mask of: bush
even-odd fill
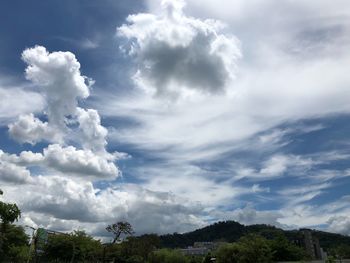
[[[220,247],[216,253],[217,261],[219,263],[267,263],[272,262],[272,257],[273,255],[270,247],[268,242],[265,238],[255,235],[249,235],[241,238],[238,242],[230,244],[226,244]]]
[[[187,263],[189,262],[188,258],[181,254],[179,251],[175,250],[164,249],[160,249],[150,254],[149,261],[151,263]]]

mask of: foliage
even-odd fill
[[[242,236],[246,233],[245,226],[237,222],[233,221],[226,221],[224,222],[219,222],[209,226],[196,230],[192,232],[181,234],[175,233],[161,236],[162,246],[169,248],[184,248],[193,245],[194,242],[216,241],[220,240],[222,241],[233,242],[238,240]]]
[[[15,204],[6,203],[1,201],[0,202],[0,218],[2,222],[2,225],[6,225],[7,224],[12,223],[15,221],[17,221],[21,214],[21,213],[17,205]],[[4,194],[3,193],[1,189],[0,191],[0,195]]]
[[[105,259],[115,259],[119,262],[137,262],[142,260],[142,262],[146,262],[150,254],[155,250],[160,247],[160,243],[158,235],[153,234],[147,234],[149,235],[144,235],[137,237],[129,237],[120,244],[111,244],[105,246],[104,251]]]
[[[125,262],[128,263],[143,263],[145,262],[143,258],[144,257],[142,257],[138,255],[132,255],[132,256],[126,259]]]
[[[12,223],[15,221],[17,221],[20,216],[21,213],[17,205],[15,204],[5,203],[0,201],[0,216],[3,225],[7,224]]]
[[[18,241],[16,240],[11,240],[15,238],[11,235],[15,228],[15,227],[11,225],[13,222],[17,221],[21,214],[20,210],[16,204],[7,203],[0,201],[0,217],[1,221],[0,230],[0,260],[12,256],[8,254],[11,252],[9,251],[11,243],[15,246],[19,245],[15,242],[13,243],[12,241]],[[20,231],[24,233],[23,229],[16,228]],[[3,193],[0,189],[0,195],[4,194]],[[22,237],[22,235],[19,236]]]
[[[267,263],[272,262],[272,252],[268,240],[262,237],[257,235],[250,234],[243,237],[237,242],[232,244],[227,244],[220,248],[217,252],[217,262],[220,263]]]
[[[212,261],[211,260],[212,256],[211,253],[208,253],[204,258],[202,262],[203,263],[211,263]]]
[[[162,249],[160,249],[150,254],[149,261],[149,262],[154,263],[188,263],[189,261],[189,259],[185,256],[181,254],[178,250]]]
[[[338,259],[350,258],[350,245],[342,244],[340,245],[339,245],[330,249],[329,252],[329,254]]]
[[[0,263],[1,259],[16,262],[24,262],[26,258],[27,259],[29,251],[28,250],[28,237],[25,233],[23,228],[22,227],[9,224],[6,228],[4,233],[3,246],[2,244],[3,251],[0,258]]]
[[[12,262],[17,263],[21,263],[26,262],[26,261],[30,255],[30,249],[28,245],[17,246],[11,245],[8,250],[8,254],[7,256],[11,261]]]
[[[304,249],[303,249],[292,243],[282,234],[270,241],[270,245],[271,249],[273,252],[273,260],[276,261],[297,261],[305,259],[307,259],[307,255]]]
[[[159,238],[157,235],[144,235],[140,237],[129,237],[125,243],[124,241],[121,245],[122,249],[122,253],[126,256],[135,255],[139,256],[146,260],[149,254],[156,249],[160,247],[160,243]]]
[[[133,233],[131,225],[127,222],[120,222],[108,226],[107,230],[115,235],[112,243],[103,245],[99,241],[88,235],[83,231],[75,231],[69,234],[50,234],[47,242],[38,255],[40,262],[102,262],[141,263],[208,263],[212,257],[217,257],[217,263],[265,263],[283,261],[298,261],[306,259],[306,251],[289,241],[299,236],[297,231],[284,231],[272,226],[261,225],[245,226],[232,221],[218,223],[186,234],[177,234],[160,236],[153,234],[143,235],[138,237],[130,236],[120,243],[116,242],[122,234],[129,235]],[[19,217],[6,216],[13,212],[6,210],[8,204],[2,203],[3,212],[1,219],[1,240],[0,262],[26,262],[29,255],[28,237],[25,233],[23,228],[12,224]],[[186,244],[191,245],[196,241],[214,241],[216,240],[233,240],[233,243],[227,243],[219,247],[218,251],[213,251],[205,256],[184,256],[178,249],[159,249],[167,245],[182,247]],[[335,242],[333,247],[327,250],[330,256],[327,262],[331,263],[336,259],[340,259],[350,257],[350,244],[345,236],[316,231],[312,234],[324,239],[328,235],[343,243]],[[18,216],[20,212],[18,208]]]
[[[336,263],[336,261],[335,257],[331,256],[330,256],[326,259],[325,263]]]
[[[289,240],[296,240],[299,236],[299,232],[295,230],[290,230],[288,231],[277,228],[273,226],[263,224],[246,226],[234,221],[223,221],[194,231],[182,234],[177,233],[160,236],[162,247],[173,248],[184,248],[193,245],[194,242],[199,241],[217,241],[236,242],[243,236],[249,234],[257,234],[268,239],[274,239],[282,235],[283,235]],[[319,239],[320,245],[323,248],[327,251],[331,248],[343,244],[350,245],[350,237],[348,236],[320,231],[312,230],[312,235]]]
[[[79,262],[92,261],[96,260],[101,257],[102,253],[102,246],[100,242],[94,239],[83,231],[75,231],[70,234],[58,234],[50,235],[48,241],[47,245],[45,247],[44,252],[43,259],[48,260],[52,260],[70,261]]]
[[[220,263],[236,263],[238,262],[238,258],[240,254],[241,249],[238,243],[232,243],[230,244],[225,244],[219,247],[219,248],[216,254],[217,262]]]
[[[122,222],[118,222],[111,225],[108,225],[106,229],[107,231],[114,234],[113,244],[119,239],[122,234],[128,235],[132,235],[134,233],[133,230],[133,229],[130,223],[125,221],[120,221]]]

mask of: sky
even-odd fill
[[[244,224],[268,224],[287,229],[306,227],[350,235],[350,73],[350,6],[347,0],[263,0],[163,0],[80,0],[24,1],[15,0],[0,2],[0,187],[4,192],[3,200],[17,203],[22,211],[20,224],[60,231],[84,230],[95,237],[108,239],[106,225],[123,220],[129,221],[137,234],[148,233],[181,233],[193,230],[221,220],[234,220]]]

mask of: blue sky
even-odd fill
[[[33,0],[0,3],[0,185],[5,193],[4,199],[17,202],[24,213],[20,223],[62,231],[81,228],[98,237],[105,237],[105,225],[120,220],[129,220],[138,233],[168,233],[189,231],[219,220],[235,220],[245,224],[264,223],[286,228],[310,227],[350,235],[349,199],[350,165],[349,136],[350,128],[349,85],[350,7],[345,0],[327,1],[256,1],[196,0],[94,1],[44,1]]]

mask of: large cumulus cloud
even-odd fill
[[[62,175],[84,177],[94,180],[101,179],[114,179],[121,173],[115,163],[119,153],[110,153],[106,151],[108,130],[101,125],[101,119],[98,112],[93,109],[85,109],[78,106],[79,100],[87,98],[90,93],[89,88],[94,82],[80,73],[80,64],[72,52],[48,52],[45,47],[38,46],[24,50],[22,55],[22,59],[28,64],[26,71],[26,78],[39,88],[40,92],[46,101],[46,108],[40,115],[36,116],[32,113],[19,116],[17,121],[9,124],[9,132],[12,138],[22,143],[29,143],[34,145],[41,141],[52,142],[40,152],[23,152],[18,155],[3,154],[3,169],[7,169],[7,174],[3,173],[0,177],[9,177],[9,173],[15,169],[24,173],[29,172],[24,168],[37,166],[45,169],[51,173],[55,172]],[[44,116],[48,121],[42,121]]]
[[[162,11],[159,15],[149,14],[142,14],[130,15],[127,19],[128,23],[117,29],[118,35],[128,39],[130,43],[129,54],[135,56],[138,66],[138,70],[135,76],[137,83],[148,90],[154,89],[158,95],[172,95],[176,96],[183,92],[188,93],[191,89],[207,93],[219,93],[225,90],[227,84],[234,76],[236,62],[240,55],[239,43],[234,36],[221,33],[223,26],[220,22],[212,20],[200,20],[184,15],[182,10],[184,6],[184,1],[162,1]]]
[[[45,47],[37,46],[36,47],[27,49],[22,53],[22,58],[28,65],[25,71],[27,79],[40,87],[46,98],[48,107],[47,110],[48,117],[51,123],[58,126],[64,126],[66,116],[72,115],[75,113],[77,105],[77,99],[81,98],[83,99],[89,97],[89,79],[80,73],[80,64],[73,53],[69,52],[55,52],[49,53]]]

